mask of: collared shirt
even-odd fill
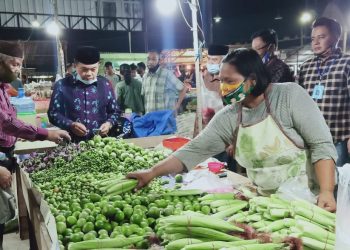
[[[275,56],[274,56],[267,62],[266,67],[271,76],[271,82],[274,83],[293,82],[294,82],[294,80],[292,76],[292,74],[288,65],[281,60]]]
[[[323,114],[332,134],[334,143],[340,142],[350,138],[350,59],[350,55],[343,54],[338,48],[332,55],[327,58],[314,57],[308,60],[301,66],[299,74],[299,84],[305,87],[305,88],[311,97],[316,85],[321,84],[324,88],[322,99],[316,100],[315,101]],[[319,71],[324,73],[321,82],[319,78]],[[321,65],[318,71],[318,63]]]
[[[0,147],[10,147],[14,146],[17,138],[21,138],[29,140],[44,140],[47,138],[48,132],[46,129],[38,128],[24,123],[16,118],[16,111],[14,107],[10,104],[10,100],[8,95],[6,91],[7,84],[0,83]]]
[[[104,76],[110,81],[112,85],[114,90],[115,90],[118,82],[121,81],[121,77],[119,75],[115,74],[114,74],[111,76],[107,74]]]
[[[114,92],[110,82],[105,77],[98,76],[95,83],[87,85],[72,77],[69,77],[62,79],[55,84],[48,112],[48,116],[51,123],[56,126],[69,131],[72,123],[77,122],[84,124],[88,130],[88,134],[84,137],[78,137],[71,133],[73,141],[87,140],[93,137],[93,133],[94,129],[98,129],[104,123],[108,121],[113,125],[115,125],[120,114]]]
[[[145,111],[146,113],[155,111],[164,110],[173,110],[175,107],[178,94],[184,87],[184,84],[179,80],[176,77],[170,70],[163,68],[159,67],[155,73],[149,72],[144,76],[144,80],[142,86],[142,94],[144,98]]]
[[[144,113],[144,107],[142,98],[141,93],[142,87],[142,83],[136,79],[132,79],[130,84],[128,86],[125,81],[122,81],[117,84],[117,87],[115,91],[116,93],[117,98],[117,102],[122,110],[125,111],[125,109],[129,108],[135,113]]]

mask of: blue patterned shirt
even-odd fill
[[[75,79],[75,77],[70,76],[60,80],[55,84],[48,112],[49,119],[52,124],[62,129],[69,131],[72,123],[77,122],[84,124],[88,130],[88,134],[84,137],[78,137],[71,133],[73,141],[87,140],[93,137],[93,130],[99,128],[104,123],[108,121],[113,125],[115,125],[120,114],[120,112],[111,83],[105,78],[101,76],[97,76],[97,82],[90,85],[87,85]]]

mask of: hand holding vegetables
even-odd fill
[[[156,177],[162,176],[170,174],[175,174],[180,173],[184,171],[184,167],[181,161],[175,157],[173,156],[169,156],[164,160],[160,162],[150,169],[145,171],[139,171],[127,174],[127,178],[131,178],[136,179],[139,181],[137,188],[138,189],[139,189],[145,186]]]
[[[150,169],[146,170],[143,170],[127,174],[127,178],[134,179],[136,179],[138,182],[136,189],[140,189],[148,185],[148,183],[152,181],[154,177],[152,174],[152,170]]]
[[[107,135],[109,132],[112,126],[113,125],[109,122],[106,122],[102,124],[100,128],[100,135],[103,136],[107,136]]]
[[[57,144],[59,144],[65,139],[70,142],[71,138],[68,132],[63,130],[51,130],[47,132],[49,133],[48,134],[47,139],[48,140],[55,142]]]
[[[87,130],[85,126],[85,125],[82,124],[78,122],[73,122],[71,125],[71,129],[72,133],[74,133],[76,135],[81,137],[86,135],[87,134]]]

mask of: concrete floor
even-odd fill
[[[19,234],[17,233],[12,233],[8,234],[5,234],[4,237],[3,246],[3,250],[29,250],[29,240],[20,240]]]

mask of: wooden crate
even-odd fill
[[[20,236],[21,240],[30,238],[31,248],[43,250],[57,249],[58,241],[54,216],[51,213],[48,204],[43,199],[42,195],[33,187],[28,174],[18,167],[17,171],[19,178],[17,182],[20,187],[18,190],[18,204],[19,216]],[[30,230],[34,230],[31,233]]]

